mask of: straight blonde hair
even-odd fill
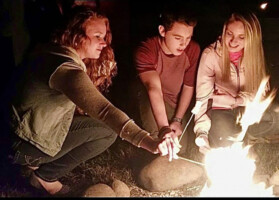
[[[253,13],[241,14],[237,13],[233,13],[229,19],[225,23],[223,28],[222,39],[222,59],[223,65],[221,66],[222,74],[222,80],[227,81],[225,80],[230,80],[231,73],[230,72],[230,64],[229,53],[225,43],[225,36],[228,24],[238,21],[242,22],[244,26],[244,37],[245,39],[243,56],[241,60],[241,63],[244,67],[245,80],[244,91],[254,93],[256,92],[262,80],[267,74],[264,56],[262,41],[262,36],[261,27],[259,22],[257,18]]]

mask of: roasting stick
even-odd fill
[[[194,113],[192,113],[190,118],[187,123],[182,133],[180,138],[179,139],[179,144],[186,130],[192,119],[194,115]]]
[[[186,131],[186,130],[190,123],[194,115],[197,114],[200,108],[202,103],[200,102],[202,101],[197,101],[195,106],[192,110],[191,112],[192,112],[191,116],[186,125],[182,133],[180,138],[179,139],[179,144],[183,136]],[[179,156],[178,157],[178,158],[189,162],[197,164],[202,166],[206,166],[204,165],[206,164],[199,162],[189,159]]]
[[[179,156],[178,157],[178,158],[183,160],[191,162],[202,166],[206,166],[204,165],[206,164],[199,162],[189,159]]]
[[[201,107],[202,103],[201,101],[197,101],[195,106],[192,110],[191,113],[192,113],[190,118],[187,123],[179,139],[179,144],[183,136],[186,131],[186,130],[190,123],[194,115],[197,114]]]

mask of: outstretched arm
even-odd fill
[[[63,93],[72,101],[83,110],[88,113],[89,116],[100,119],[104,122],[110,127],[122,138],[126,140],[136,146],[141,147],[153,153],[160,153],[166,155],[168,154],[171,159],[173,156],[173,149],[165,148],[167,141],[164,140],[160,141],[154,141],[149,135],[149,133],[142,129],[133,122],[125,113],[114,106],[102,95],[92,83],[87,74],[83,70],[69,69],[66,67],[60,67],[51,77],[50,82],[50,86],[55,89]]]

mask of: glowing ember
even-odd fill
[[[275,97],[275,91],[272,91],[270,95],[264,99],[262,97],[265,91],[265,86],[269,78],[265,78],[262,82],[256,95],[253,101],[247,103],[244,114],[242,116],[239,123],[242,127],[242,131],[237,138],[229,138],[236,142],[231,145],[232,146],[213,149],[205,155],[205,166],[210,183],[204,187],[199,196],[210,197],[269,197],[273,196],[273,187],[267,188],[264,182],[257,184],[253,183],[253,176],[256,168],[254,160],[248,158],[248,153],[250,146],[243,147],[242,141],[249,126],[255,123],[259,123],[262,116],[266,109]]]
[[[268,3],[262,3],[260,6],[261,9],[264,10],[267,8]]]

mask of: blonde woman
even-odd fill
[[[260,24],[254,13],[233,13],[228,20],[224,24],[222,36],[215,42],[207,47],[202,54],[199,66],[197,79],[196,100],[201,102],[201,107],[195,118],[194,132],[197,138],[196,143],[199,147],[200,152],[205,153],[211,147],[215,147],[226,146],[232,143],[226,137],[240,132],[241,127],[235,123],[238,115],[243,109],[248,99],[252,99],[257,91],[261,81],[267,75],[264,58],[261,29]],[[250,127],[247,134],[251,139],[263,134],[272,134],[277,128],[277,116],[272,114],[272,110],[268,110],[264,116],[260,124],[257,124]],[[205,141],[204,145],[198,144],[199,138]]]

